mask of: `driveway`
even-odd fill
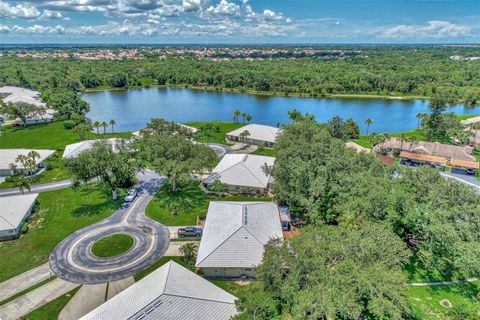
[[[157,192],[167,181],[167,177],[161,177],[153,171],[148,170],[138,174],[139,184],[138,190],[139,194],[133,203],[124,203],[114,214],[100,222],[81,229],[73,233],[59,243],[52,252],[49,259],[50,266],[53,272],[60,278],[71,282],[85,284],[95,284],[115,281],[129,277],[145,269],[161,258],[169,246],[170,239],[168,228],[157,222],[145,216],[145,210],[148,204]],[[135,240],[133,246],[125,253],[114,257],[102,258],[92,255],[91,248],[94,242],[105,237],[117,233],[127,234]]]
[[[220,158],[224,156],[226,154],[233,153],[233,152],[232,148],[226,145],[214,143],[207,143],[207,146],[214,150],[216,153]]]
[[[73,185],[73,181],[69,180],[61,180],[63,181],[58,181],[49,183],[34,185],[31,186],[31,190],[29,191],[25,191],[25,193],[37,193],[54,190],[67,188]],[[0,197],[3,196],[8,196],[13,195],[22,194],[19,190],[18,188],[10,188],[8,189],[0,189]]]
[[[480,193],[480,181],[476,178],[478,177],[468,175],[453,173],[444,172],[440,172],[441,175],[447,178],[453,179],[459,182],[472,187],[476,188],[478,193]]]

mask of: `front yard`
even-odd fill
[[[110,193],[105,191],[99,190],[91,186],[82,186],[76,189],[71,188],[46,192],[40,194],[38,199],[40,204],[39,211],[34,214],[30,224],[30,230],[21,239],[0,243],[0,257],[9,257],[0,260],[0,282],[26,271],[48,261],[48,257],[53,249],[60,241],[73,232],[81,228],[102,220],[114,212],[118,207],[122,200],[113,201],[109,199]]]

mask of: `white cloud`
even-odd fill
[[[241,8],[238,4],[231,2],[226,1],[228,0],[221,0],[220,3],[219,2],[217,6],[210,6],[207,10],[209,13],[217,15],[240,16],[241,12]]]
[[[382,38],[396,39],[436,39],[455,38],[465,36],[472,36],[470,28],[447,21],[442,21],[434,20],[429,22],[425,25],[400,25],[389,28],[380,33]]]
[[[19,4],[15,5],[11,5],[6,2],[0,1],[0,17],[9,18],[11,19],[16,18],[20,18],[31,19],[39,17],[41,13],[34,7],[29,5]]]

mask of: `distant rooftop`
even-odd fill
[[[23,220],[26,214],[33,204],[38,197],[38,193],[30,193],[28,194],[23,194],[11,196],[0,197],[0,231],[16,229]]]
[[[40,158],[36,158],[36,162],[38,163],[42,162],[49,157],[55,153],[55,150],[39,149],[0,149],[0,170],[5,170],[10,169],[10,164],[15,163],[18,169],[24,169],[21,163],[16,163],[16,158],[20,155],[27,155],[31,151],[36,151],[40,156]]]
[[[234,136],[239,137],[242,132],[246,131],[250,132],[249,133],[248,139],[251,139],[275,143],[278,136],[282,131],[282,129],[275,127],[257,124],[249,124],[233,131],[227,133],[227,136]]]

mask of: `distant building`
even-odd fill
[[[80,319],[81,320],[155,320],[159,319],[172,320],[229,320],[238,313],[234,302],[237,298],[187,269],[173,261],[170,261],[141,280],[112,298]]]
[[[18,237],[20,234],[22,226],[32,213],[38,194],[34,193],[9,196],[0,197],[0,240],[12,239]]]
[[[239,192],[245,189],[250,189],[255,192],[263,193],[270,188],[273,178],[271,175],[266,173],[264,169],[265,165],[269,167],[274,165],[275,158],[273,157],[247,154],[226,154],[207,178],[202,181],[207,186],[217,181],[229,185],[229,191]]]
[[[196,265],[206,277],[221,278],[235,278],[256,277],[255,268],[263,261],[264,247],[269,240],[276,238],[283,239],[282,227],[277,206],[272,202],[215,202],[211,201],[209,206],[202,237],[197,256]]]
[[[13,123],[13,124],[18,126],[27,125],[42,124],[51,123],[53,120],[54,115],[56,111],[52,109],[42,109],[26,117],[25,123],[22,119],[18,118],[17,117]]]
[[[19,155],[27,155],[31,151],[35,151],[41,156],[38,158],[36,158],[37,169],[35,173],[44,168],[44,161],[55,153],[55,150],[35,149],[0,149],[0,176],[8,176],[12,175],[10,164],[15,164],[16,166],[17,173],[26,173],[26,169],[18,162],[15,161]]]
[[[66,158],[72,158],[77,156],[83,151],[88,150],[92,147],[95,142],[105,141],[111,145],[114,149],[115,150],[117,144],[121,142],[123,140],[127,140],[129,139],[119,138],[112,138],[108,139],[87,140],[72,144],[67,145],[64,150],[63,156],[64,160]]]
[[[369,153],[373,150],[363,147],[360,145],[352,141],[350,141],[345,144],[345,145],[347,148],[355,150],[358,153],[364,152],[365,153]]]
[[[257,145],[269,147],[273,147],[274,146],[279,135],[281,134],[282,130],[278,128],[264,125],[254,124],[250,124],[230,132],[226,134],[227,139],[233,142],[239,142]],[[242,135],[247,130],[248,134],[244,138]]]

